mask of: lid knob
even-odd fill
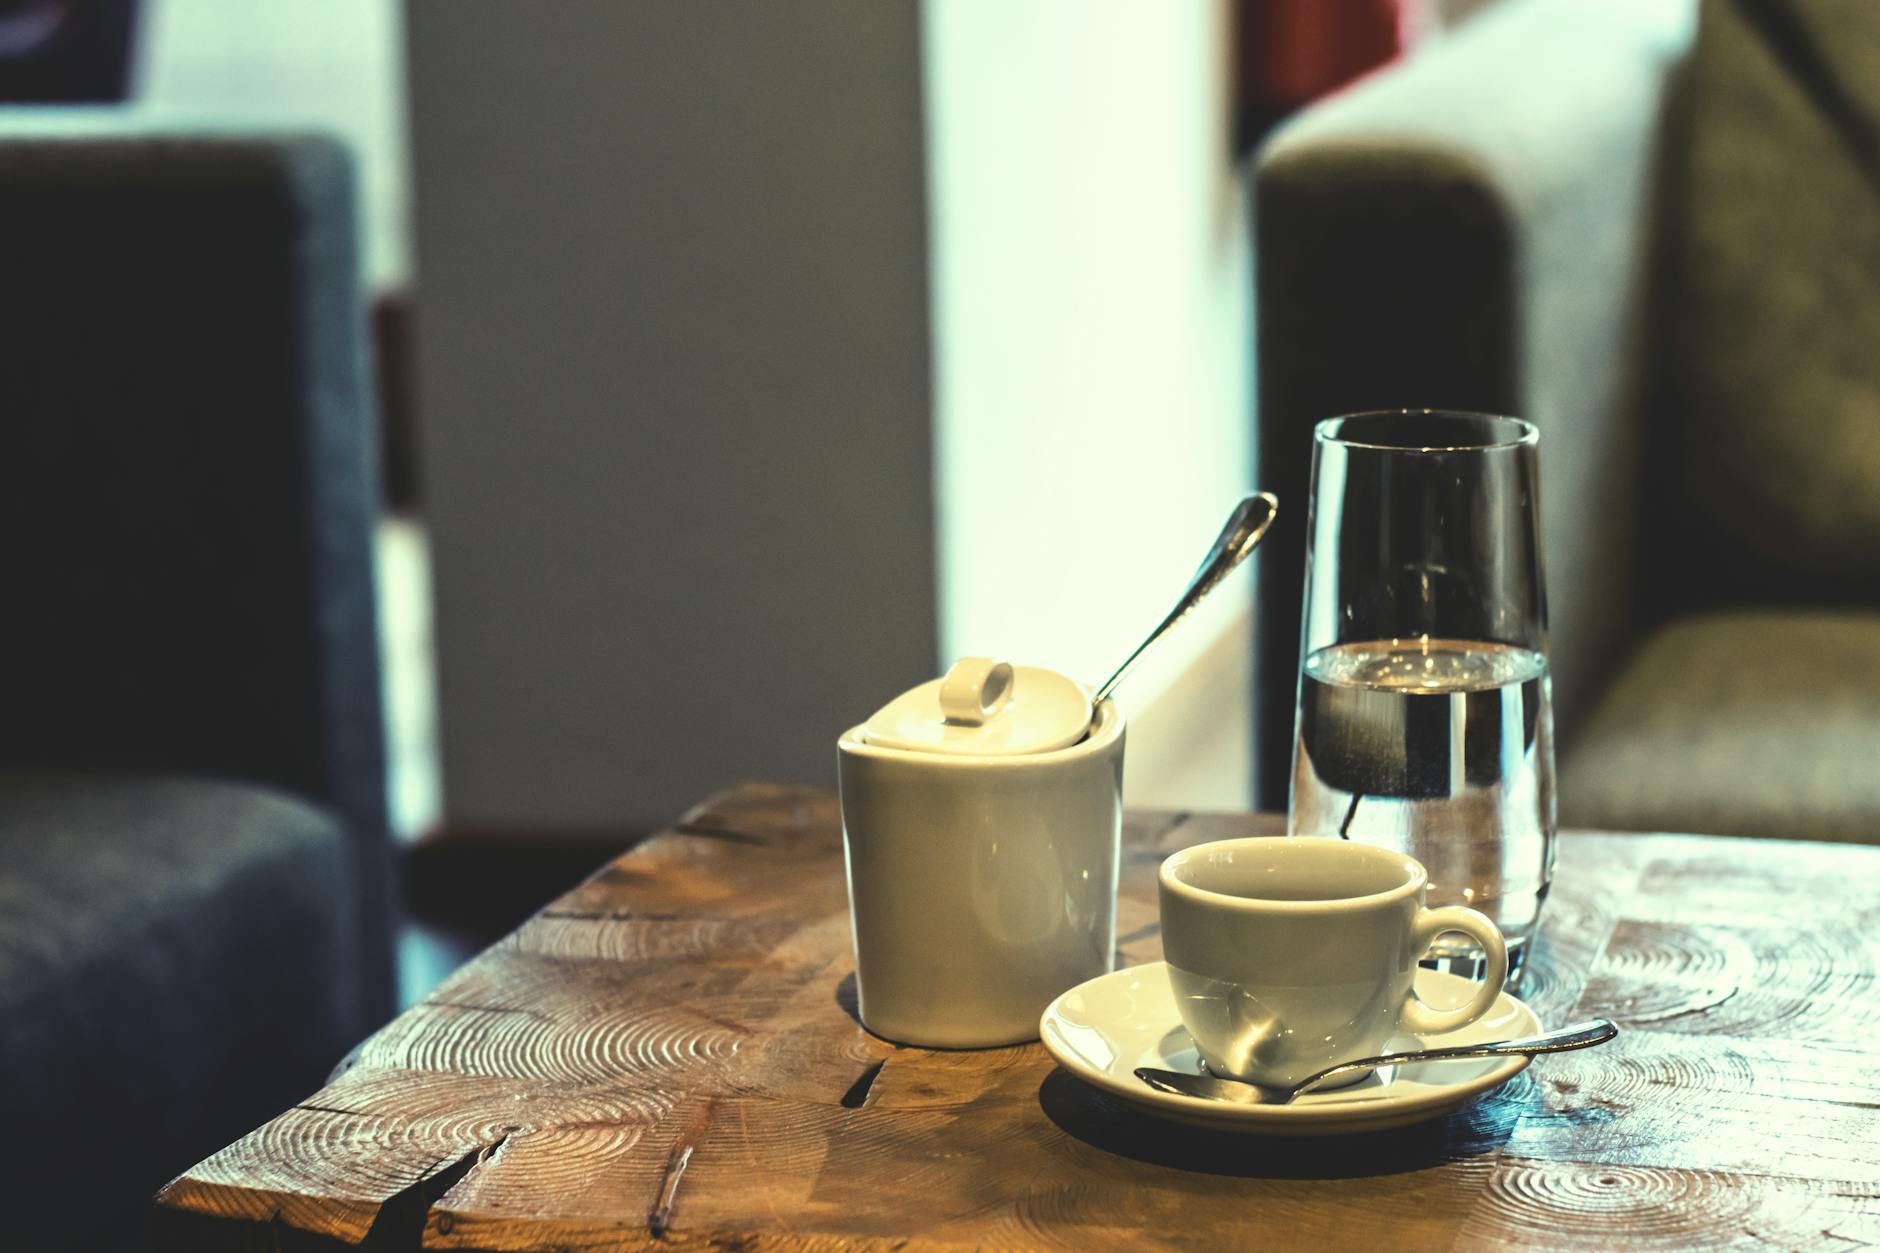
[[[1012,665],[982,657],[966,657],[955,662],[942,681],[939,692],[940,706],[946,722],[951,725],[977,727],[996,715],[1010,698],[1014,675]]]

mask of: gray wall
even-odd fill
[[[459,827],[646,828],[740,776],[833,782],[834,736],[936,665],[919,13],[915,0],[792,0],[787,4],[597,0],[408,0],[423,462],[435,568],[446,823]]]

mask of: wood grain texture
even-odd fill
[[[1858,1248],[1880,1237],[1880,848],[1671,836],[1567,835],[1523,995],[1547,1022],[1606,1013],[1627,1029],[1613,1046],[1544,1059],[1473,1108],[1426,1126],[1335,1140],[1259,1140],[1166,1125],[1113,1102],[1055,1067],[1039,1045],[960,1053],[896,1047],[870,1036],[857,1022],[837,811],[829,793],[749,784],[715,798],[554,903],[358,1048],[325,1088],[168,1185],[155,1208],[159,1243],[186,1249],[607,1250],[686,1244],[774,1249],[1027,1247],[1050,1248]],[[1153,872],[1166,852],[1211,838],[1280,831],[1275,816],[1133,814],[1126,823],[1117,951],[1126,964],[1160,957]]]

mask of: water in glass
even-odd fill
[[[1546,657],[1537,650],[1490,642],[1420,638],[1338,644],[1311,652],[1302,663],[1289,830],[1342,836],[1400,850],[1422,862],[1430,874],[1430,905],[1464,904],[1488,914],[1506,935],[1512,968],[1517,969],[1534,931],[1551,876],[1553,768]],[[1469,974],[1475,958],[1462,936],[1447,936],[1432,955],[1438,965]]]

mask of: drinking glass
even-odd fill
[[[1404,410],[1355,414],[1319,423],[1315,430],[1307,538],[1305,603],[1288,828],[1290,834],[1334,836],[1380,845],[1414,856],[1429,871],[1429,905],[1465,905],[1491,916],[1506,937],[1512,980],[1524,961],[1552,877],[1555,813],[1551,702],[1535,426],[1517,419],[1459,412]],[[1475,977],[1480,953],[1462,937],[1450,934],[1431,955],[1437,967]]]

